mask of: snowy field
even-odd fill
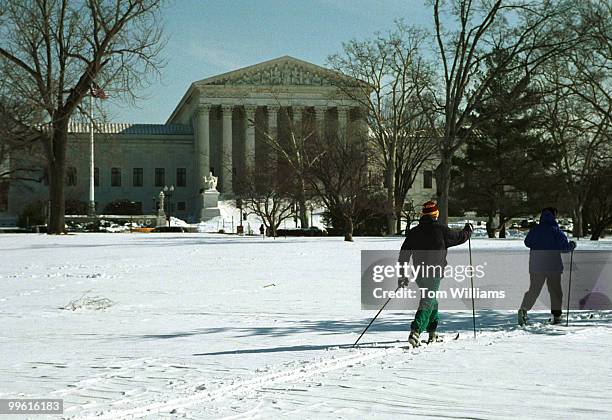
[[[360,249],[399,249],[402,238],[358,238],[351,244],[336,238],[306,238],[270,239],[204,234],[83,234],[58,237],[0,234],[0,314],[4,323],[0,333],[0,398],[19,397],[64,398],[65,418],[390,418],[597,419],[612,418],[612,369],[612,313],[575,313],[568,328],[536,324],[525,331],[515,327],[515,312],[480,312],[478,339],[471,337],[471,312],[441,313],[445,342],[409,351],[398,346],[397,340],[407,340],[411,313],[385,312],[362,341],[368,344],[357,349],[348,348],[374,313],[360,310]],[[520,240],[476,240],[472,244],[475,255],[479,249],[523,247]],[[544,322],[548,314],[534,315],[535,321]],[[595,247],[611,247],[609,243],[598,243]]]

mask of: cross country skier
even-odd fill
[[[574,250],[577,244],[573,241],[569,241],[566,235],[560,228],[556,220],[557,209],[549,207],[542,210],[539,223],[530,230],[524,241],[525,245],[530,249],[529,267],[530,279],[530,286],[523,299],[518,314],[518,326],[524,326],[527,322],[527,313],[533,306],[540,293],[545,281],[546,282],[551,299],[552,324],[561,324],[562,303],[561,275],[564,269],[561,258],[561,252],[569,252]]]
[[[447,264],[446,257],[448,248],[459,245],[467,241],[471,235],[473,228],[468,222],[462,230],[452,230],[437,221],[439,214],[438,205],[433,201],[429,201],[423,204],[421,217],[418,225],[408,231],[400,251],[400,263],[409,262],[412,256],[412,262],[415,267],[419,265],[426,267],[442,267],[438,272],[443,272]],[[415,347],[420,345],[420,334],[426,330],[429,334],[428,343],[434,342],[437,336],[436,331],[439,319],[438,302],[435,298],[421,298],[414,320],[411,324],[411,331],[408,342]],[[426,276],[420,276],[415,280],[420,289],[426,288],[430,291],[438,291],[442,277]],[[404,278],[400,278],[400,286],[405,287],[409,281]]]

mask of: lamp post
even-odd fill
[[[237,233],[241,234],[244,232],[243,221],[243,205],[242,200],[243,199],[239,198],[237,199],[236,200],[236,204],[238,208],[240,211],[240,219],[239,224],[238,231]]]
[[[168,227],[172,226],[171,225],[172,207],[173,204],[172,200],[174,191],[174,185],[170,185],[168,188],[168,186],[164,186],[163,191],[167,201],[166,203],[167,211],[167,217]]]
[[[94,96],[90,94],[89,98],[90,100],[90,128],[89,161],[89,192],[88,211],[88,215],[92,217],[95,215],[95,183],[94,179],[95,175],[95,169],[94,146],[94,122],[93,120],[94,104],[93,100]]]
[[[310,205],[310,225],[312,228],[313,224],[313,207],[314,206]]]
[[[89,166],[89,193],[88,210],[89,216],[95,216],[96,211],[95,204],[95,169],[94,146],[94,97],[103,100],[107,99],[107,96],[103,89],[98,86],[95,82],[91,83],[89,97],[90,101],[89,105],[90,109],[90,123]]]

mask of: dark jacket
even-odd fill
[[[565,234],[560,228],[553,214],[549,211],[545,210],[541,214],[539,223],[530,230],[524,241],[525,245],[530,248],[529,273],[540,272],[563,272],[563,266],[560,253],[572,251],[573,247]]]
[[[441,266],[443,269],[447,264],[446,257],[448,248],[459,245],[465,242],[469,239],[471,232],[469,228],[465,228],[461,230],[452,230],[446,226],[434,220],[429,216],[422,216],[418,225],[408,231],[400,251],[400,263],[409,262],[412,255],[413,265],[423,264],[433,266]]]

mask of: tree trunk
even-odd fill
[[[397,231],[396,226],[397,217],[396,219],[395,192],[395,170],[396,166],[395,157],[395,149],[393,146],[390,151],[391,157],[390,155],[386,174],[387,206],[387,227],[388,235],[395,235]]]
[[[402,234],[401,221],[401,208],[400,206],[400,210],[396,211],[395,215],[396,217],[396,233],[398,234]]]
[[[501,212],[500,211],[499,218],[499,238],[504,239],[506,238],[506,229],[505,222],[506,224],[505,218]]]
[[[397,231],[396,226],[397,221],[395,209],[395,201],[394,197],[393,188],[387,190],[387,235],[395,235]]]
[[[452,163],[451,156],[446,154],[441,154],[441,160],[436,171],[436,191],[438,207],[440,212],[439,217],[440,222],[444,224],[448,224],[448,210],[449,192],[451,176],[451,169]]]
[[[492,214],[488,214],[488,219],[486,223],[486,229],[488,238],[495,238],[495,229],[493,226],[493,224],[494,218]]]
[[[592,231],[591,235],[590,240],[595,241],[599,240],[603,231],[603,228],[599,226],[595,226],[597,227],[592,227]]]
[[[298,196],[299,217],[302,228],[309,228],[309,222],[307,213],[307,209],[305,189],[305,183],[303,179],[300,179],[300,185],[299,189]]]
[[[352,242],[353,240],[353,221],[351,217],[345,217],[346,221],[345,222],[345,233],[344,240]]]
[[[583,204],[576,204],[572,210],[573,232],[573,236],[579,238],[584,236],[583,225]]]
[[[51,148],[52,156],[48,156],[49,175],[50,179],[49,186],[49,195],[50,207],[49,224],[47,230],[47,234],[61,234],[65,233],[65,196],[64,183],[66,164],[66,149],[67,127],[55,126],[53,133],[53,143]]]

